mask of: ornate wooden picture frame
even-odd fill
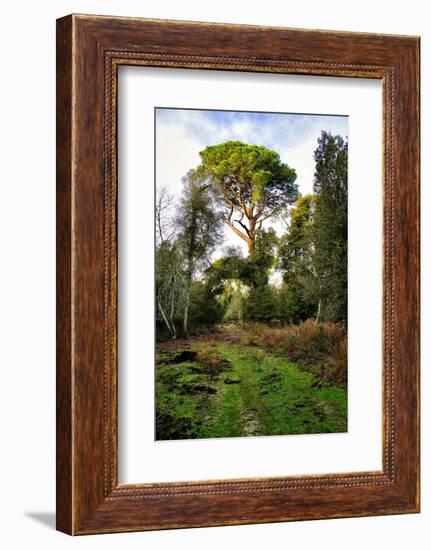
[[[69,534],[83,534],[390,514],[419,512],[419,38],[415,37],[124,18],[72,15],[57,20],[57,529]],[[383,195],[384,199],[383,326],[383,470],[377,471],[271,478],[199,481],[126,485],[118,483],[117,398],[117,70],[120,65],[183,68],[381,79],[383,87]]]

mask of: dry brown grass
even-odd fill
[[[201,346],[196,349],[196,355],[195,360],[199,363],[213,370],[218,370],[225,366],[226,361],[215,348],[208,346]]]
[[[251,324],[248,328],[256,344],[268,350],[275,351],[304,366],[319,364],[327,366],[322,372],[322,377],[325,381],[345,386],[347,382],[347,335],[344,327],[335,323],[327,322],[316,324],[312,319],[298,325],[274,327],[258,323]]]
[[[347,385],[347,370],[348,352],[347,337],[340,341],[335,352],[333,356],[329,357],[329,363],[332,368],[332,380],[339,385],[346,387]]]

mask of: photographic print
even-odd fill
[[[347,326],[348,116],[338,115],[277,113],[156,107],[155,112],[155,250],[156,440],[170,440],[333,433],[347,431]]]

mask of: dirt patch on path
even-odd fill
[[[175,353],[181,351],[191,350],[194,344],[215,344],[224,343],[233,344],[241,342],[247,332],[241,327],[235,324],[220,324],[215,326],[215,331],[195,336],[191,336],[187,338],[170,339],[165,341],[156,343],[156,350],[161,353]]]

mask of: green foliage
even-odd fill
[[[211,146],[200,152],[202,163],[198,169],[198,173],[208,178],[212,185],[213,191],[225,208],[224,217],[225,221],[234,232],[248,244],[250,253],[252,252],[257,233],[261,227],[263,221],[279,212],[295,201],[297,196],[296,172],[286,164],[281,162],[279,154],[262,146],[250,145],[235,140],[217,145]],[[239,218],[232,217],[239,214]]]
[[[250,287],[263,286],[267,284],[271,270],[275,264],[275,252],[278,240],[274,230],[272,228],[267,231],[263,229],[258,231],[253,252],[249,257],[243,258],[237,255],[233,256],[226,256],[218,259],[204,272],[209,284],[214,288],[218,288],[220,294],[225,289],[228,282],[234,280],[241,282],[242,284]]]
[[[316,315],[316,305],[314,301],[310,300],[299,280],[295,283],[283,283],[278,290],[279,314],[279,319],[292,324],[297,324]]]
[[[243,281],[250,286],[260,286],[267,285],[270,273],[275,264],[275,251],[278,240],[274,230],[271,228],[268,230],[260,229],[257,233],[255,242],[252,254],[248,257],[243,274]]]
[[[317,279],[314,263],[315,246],[314,241],[314,210],[315,198],[312,194],[299,197],[297,204],[290,212],[290,223],[288,229],[279,241],[278,254],[278,264],[283,276],[284,283],[279,292],[281,304],[281,317],[290,322],[297,323],[315,315],[319,298],[315,291]]]
[[[275,263],[275,249],[277,245],[277,238],[273,228],[266,231],[262,229],[258,232],[252,256],[245,258],[237,256],[231,256],[218,259],[206,270],[205,274],[208,286],[213,290],[214,294],[219,294],[226,306],[225,320],[243,320],[247,319],[268,320],[276,318],[279,310],[276,289],[268,283],[270,272]],[[248,287],[249,293],[244,292]]]
[[[234,281],[227,284],[223,296],[223,298],[227,306],[225,314],[223,318],[224,321],[243,321],[245,317],[244,310],[245,301],[248,289],[240,281]]]
[[[192,285],[191,293],[190,314],[190,324],[195,327],[209,325],[219,322],[222,320],[225,313],[226,307],[217,297],[216,292],[207,284],[201,281],[195,281]]]
[[[315,154],[316,167],[314,181],[314,192],[316,196],[314,223],[314,239],[316,252],[314,260],[319,280],[319,292],[322,302],[322,319],[347,322],[347,245],[348,173],[347,169],[348,151],[348,144],[339,136],[333,136],[326,132],[322,132]]]
[[[277,294],[273,286],[266,284],[265,285],[257,286],[251,288],[248,296],[245,302],[245,319],[249,320],[264,321],[269,321],[278,317],[278,305]]]
[[[289,227],[281,239],[278,250],[279,263],[285,285],[282,295],[286,306],[282,317],[295,322],[315,316],[319,319],[347,323],[347,143],[339,136],[335,136],[323,131],[318,141],[318,146],[314,154],[316,165],[313,188],[314,194],[300,197],[295,208],[291,209]]]
[[[187,271],[193,275],[197,269],[202,269],[207,264],[211,253],[220,242],[222,237],[220,216],[213,201],[209,187],[196,171],[190,170],[183,179],[183,191],[177,212],[176,223],[178,234],[178,242],[183,254]]]
[[[313,238],[313,220],[315,197],[311,194],[299,197],[296,205],[290,212],[290,221],[288,230],[280,240],[278,253],[279,259],[279,266],[283,273],[283,280],[287,283],[297,282],[299,278],[313,269],[313,251],[314,247]]]
[[[189,327],[189,313],[191,302],[191,294],[194,277],[198,269],[205,267],[209,262],[210,255],[222,238],[221,227],[222,221],[216,209],[207,185],[197,171],[190,170],[183,180],[183,192],[178,210],[176,222],[178,233],[177,241],[184,259],[185,281],[185,292],[183,326],[183,331],[187,336]]]
[[[228,282],[234,280],[241,281],[243,278],[243,274],[246,263],[244,258],[236,256],[227,256],[218,259],[213,262],[210,267],[205,270],[205,276],[209,286],[210,286],[219,294],[223,293]]]
[[[240,210],[246,207],[256,206],[264,201],[264,207],[272,210],[285,207],[288,202],[296,198],[296,187],[294,183],[296,176],[295,170],[280,161],[279,154],[262,146],[250,145],[235,140],[217,145],[208,147],[200,153],[202,161],[202,165],[214,184],[218,186],[228,202]]]

